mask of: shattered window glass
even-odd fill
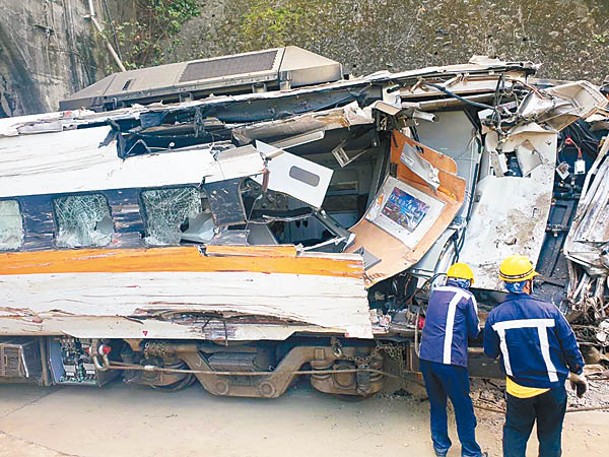
[[[12,250],[17,249],[22,245],[24,236],[21,214],[20,213],[18,202],[14,200],[2,200],[0,203],[0,250]]]
[[[175,245],[179,244],[188,221],[195,218],[202,210],[201,195],[199,190],[193,187],[162,189],[143,191],[142,196],[146,217],[147,235],[144,241],[149,245]]]
[[[105,197],[99,194],[71,196],[57,198],[53,200],[58,229],[56,243],[58,247],[72,248],[85,247],[99,247],[108,245],[112,239],[114,228],[108,203]]]

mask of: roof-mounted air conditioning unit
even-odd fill
[[[116,73],[106,77],[60,102],[60,110],[68,110],[84,108],[100,111],[114,109],[136,103],[142,104],[161,102],[169,103],[215,95],[286,89],[337,81],[343,78],[342,65],[335,61],[294,46],[214,58],[177,63]]]

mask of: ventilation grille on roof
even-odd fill
[[[267,71],[272,70],[278,50],[273,50],[267,52],[216,59],[209,61],[204,61],[189,63],[186,67],[179,81],[184,82],[207,79],[211,78],[262,71]]]

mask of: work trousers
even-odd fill
[[[550,389],[550,390],[542,394],[529,398],[518,398],[506,393],[507,404],[506,420],[503,431],[503,447],[504,457],[525,457],[527,444],[535,422],[537,422],[537,435],[539,443],[539,457],[561,457],[561,438],[563,422],[566,410],[567,396],[564,386]]]
[[[449,398],[454,407],[458,434],[462,449],[462,457],[481,457],[481,449],[475,438],[475,430],[477,423],[470,395],[470,383],[467,369],[463,367],[433,362],[420,359],[420,367],[423,375],[430,404],[430,421],[433,446],[436,454],[441,456],[447,453],[452,443],[448,435],[447,416],[447,398]]]

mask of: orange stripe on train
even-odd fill
[[[209,246],[206,250],[206,254],[202,254],[197,247],[186,246],[143,249],[98,249],[56,250],[0,253],[0,275],[56,273],[159,272],[243,272],[282,273],[350,277],[358,278],[363,276],[363,266],[361,260],[340,254],[336,255],[317,253],[299,253],[294,246]]]

